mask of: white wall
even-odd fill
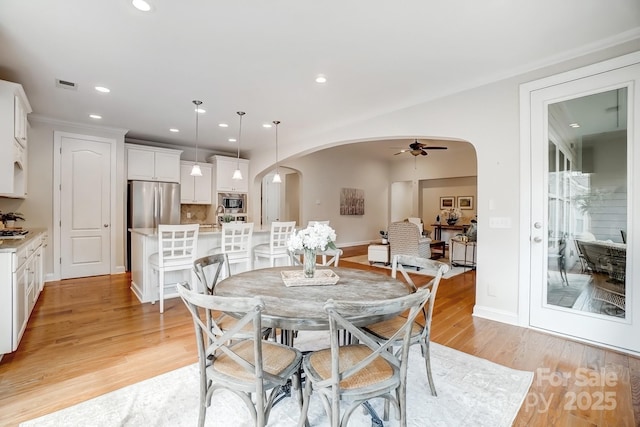
[[[401,221],[408,217],[418,217],[419,215],[418,211],[413,211],[413,193],[414,181],[400,181],[398,182],[392,182],[391,186],[390,203],[390,222]]]
[[[517,323],[520,250],[519,234],[522,226],[519,222],[520,201],[519,140],[519,84],[631,52],[640,50],[640,41],[633,41],[481,87],[463,91],[437,100],[426,100],[422,104],[333,128],[328,124],[326,133],[310,135],[305,139],[280,144],[282,163],[301,172],[301,223],[311,219],[329,218],[338,233],[339,242],[358,243],[378,238],[378,230],[385,228],[389,221],[389,182],[412,180],[411,168],[392,172],[387,164],[379,162],[360,162],[356,159],[324,154],[292,159],[321,149],[353,142],[388,138],[409,138],[448,137],[470,142],[476,148],[478,182],[477,209],[480,220],[478,233],[482,236],[482,244],[478,248],[477,260],[476,313],[504,321]],[[53,129],[57,130],[118,138],[118,166],[116,174],[122,196],[116,200],[121,218],[115,226],[119,231],[117,259],[112,262],[123,266],[125,182],[122,169],[124,154],[122,134],[104,129],[58,124],[36,124],[32,121],[33,128],[29,135],[29,163],[38,167],[29,167],[29,199],[23,201],[1,200],[0,209],[21,210],[29,220],[28,224],[45,225],[52,235],[52,163]],[[365,216],[339,216],[339,192],[342,187],[362,188],[365,192]],[[253,200],[260,200],[260,176],[273,165],[274,153],[268,150],[249,153],[251,168],[250,194]],[[488,219],[493,216],[508,217],[511,221],[511,228],[489,230]],[[252,203],[250,207],[252,218],[260,218],[260,203]],[[48,255],[46,271],[50,273],[53,260]]]
[[[379,230],[387,229],[389,198],[389,167],[387,162],[371,160],[358,159],[345,155],[345,147],[337,147],[331,150],[320,151],[300,158],[281,163],[292,169],[300,171],[300,190],[301,202],[300,223],[306,225],[309,220],[331,220],[330,224],[336,230],[338,246],[363,244],[379,238]],[[360,216],[339,215],[340,192],[341,188],[356,188],[364,190],[365,204],[365,214]]]
[[[478,163],[478,179],[477,210],[479,217],[485,219],[479,223],[478,235],[482,237],[482,245],[478,246],[476,281],[476,314],[514,324],[518,323],[518,298],[520,251],[520,228],[529,226],[520,224],[520,163],[519,85],[523,83],[569,70],[640,49],[640,41],[636,40],[528,73],[424,103],[408,108],[329,130],[323,135],[312,135],[307,139],[281,145],[283,159],[328,147],[347,143],[386,138],[428,137],[447,137],[468,141],[476,148]],[[334,167],[336,159],[327,159],[325,164],[300,164],[299,169],[307,172],[307,166],[316,172],[324,171],[323,177],[336,173],[350,177],[347,171],[340,171],[341,163]],[[271,163],[272,152],[260,152],[251,154],[253,171],[266,170]],[[490,217],[507,217],[511,223],[511,228],[489,229]],[[314,209],[315,197],[304,195],[303,211]],[[402,181],[391,175],[389,181]],[[352,186],[363,188],[363,184]],[[346,182],[339,185],[350,185]]]
[[[54,131],[60,131],[115,139],[117,148],[117,166],[113,172],[117,183],[117,189],[114,199],[117,214],[112,223],[115,230],[116,238],[113,243],[116,249],[115,259],[111,260],[111,269],[112,273],[124,271],[124,253],[126,241],[125,234],[125,216],[124,211],[126,192],[126,183],[124,179],[124,130],[77,125],[72,123],[53,121],[36,117],[30,117],[30,127],[28,135],[28,198],[23,200],[16,200],[11,203],[19,205],[15,209],[25,214],[28,220],[24,226],[45,227],[48,231],[49,243],[45,250],[45,274],[47,281],[60,279],[52,276],[54,269],[53,248],[60,243],[53,241],[53,200],[54,196],[53,179],[53,157]],[[4,210],[1,203],[6,203],[4,199],[0,199],[0,210]]]
[[[454,197],[457,204],[457,197],[462,196],[473,196],[473,209],[467,209],[461,210],[462,216],[461,223],[466,223],[475,217],[477,209],[477,177],[473,176],[471,177],[449,178],[425,180],[420,181],[421,216],[425,225],[425,229],[433,229],[429,225],[435,223],[436,217],[441,214],[440,203],[440,197]]]

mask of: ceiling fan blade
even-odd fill
[[[422,149],[427,149],[440,150],[444,150],[448,149],[448,147],[442,146],[423,146]]]

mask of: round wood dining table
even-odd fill
[[[261,297],[265,305],[262,317],[263,326],[288,330],[324,330],[329,329],[328,317],[323,307],[327,300],[331,299],[335,300],[361,302],[366,301],[376,301],[404,296],[410,294],[410,289],[405,283],[390,276],[369,271],[336,267],[329,268],[340,278],[335,285],[319,285],[285,286],[281,272],[293,270],[297,267],[286,266],[252,270],[237,274],[220,281],[213,290],[216,295],[231,297],[248,297],[257,296]],[[384,320],[384,317],[369,317],[361,319],[350,319],[357,325],[365,325]]]

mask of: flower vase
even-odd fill
[[[307,278],[313,278],[315,274],[316,264],[316,250],[310,249],[304,249],[304,257],[303,261],[304,277]]]
[[[449,226],[452,226],[456,224],[457,220],[458,219],[447,219],[447,222]]]

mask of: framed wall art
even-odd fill
[[[364,190],[360,189],[350,188],[342,188],[340,195],[340,215],[364,215]]]
[[[440,209],[447,209],[454,208],[455,206],[455,197],[451,196],[452,197],[447,196],[445,197],[440,197]]]
[[[459,209],[470,210],[474,209],[473,208],[473,196],[458,196],[457,199],[457,204]]]

